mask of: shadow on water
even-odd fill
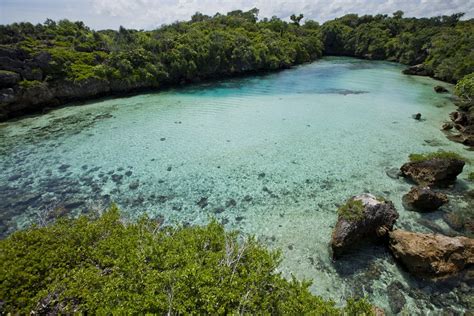
[[[390,257],[390,253],[387,248],[383,243],[373,243],[366,241],[360,242],[352,246],[343,254],[337,257],[333,262],[334,268],[336,269],[337,273],[344,277],[349,277],[365,271],[378,260],[382,258],[386,259]]]
[[[382,280],[386,287],[384,292],[387,296],[392,315],[402,312],[409,298],[424,306],[427,311],[436,308],[451,312],[451,315],[460,315],[464,314],[452,308],[460,303],[470,310],[474,308],[474,267],[470,267],[455,276],[436,280],[424,278],[412,274],[394,258],[386,245],[364,242],[354,246],[343,255],[333,262],[333,266],[339,275],[346,280],[348,288],[347,296],[360,298],[375,292],[374,286]],[[390,270],[388,266],[393,266],[398,272],[396,278]]]

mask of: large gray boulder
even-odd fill
[[[333,253],[333,257],[336,258],[342,254],[354,244],[363,240],[376,241],[384,238],[387,234],[391,230],[399,215],[391,201],[386,201],[369,194],[362,194],[349,199],[346,204],[339,208],[339,214],[337,223],[332,233],[331,246]]]

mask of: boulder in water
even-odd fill
[[[401,72],[404,74],[409,75],[430,76],[431,74],[431,73],[423,64],[419,64],[417,65],[411,66]]]
[[[463,237],[450,237],[439,234],[427,234],[411,232],[400,230],[395,230],[389,233],[389,247],[396,259],[402,262],[407,269],[414,274],[425,277],[436,278],[448,276],[458,273],[470,265],[474,264],[474,239]]]
[[[412,161],[404,164],[400,169],[403,177],[409,178],[418,184],[423,186],[444,187],[451,185],[456,181],[456,177],[462,172],[465,162],[460,157],[448,154],[439,153],[439,155],[426,156],[420,155],[413,155],[410,157]]]
[[[387,288],[387,295],[389,299],[389,303],[391,310],[394,314],[397,314],[401,312],[406,303],[406,300],[404,295],[403,294],[403,290],[404,288],[402,284],[398,281],[393,281]]]
[[[444,87],[439,85],[437,86],[435,86],[434,89],[436,93],[446,93],[450,92]]]
[[[447,122],[448,123],[444,123],[442,126],[442,130],[446,130],[445,131],[453,129],[454,126],[453,123]]]
[[[415,113],[417,114],[413,114],[412,117],[416,120],[421,120],[421,115],[422,117],[421,113]]]
[[[428,212],[437,210],[440,207],[445,204],[449,201],[447,195],[441,192],[436,192],[432,190],[428,187],[412,187],[410,191],[402,197],[404,207],[407,209],[412,210],[424,212]]]
[[[402,175],[400,170],[399,169],[395,167],[396,168],[392,168],[386,169],[386,171],[385,172],[387,176],[393,179],[400,179],[398,178]]]
[[[343,253],[358,241],[365,240],[376,241],[382,239],[392,228],[399,215],[392,202],[381,199],[369,194],[362,194],[349,199],[346,204],[339,208],[339,214],[337,223],[332,234],[331,247],[333,251],[333,257],[335,258]]]

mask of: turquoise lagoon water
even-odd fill
[[[224,223],[227,228],[253,234],[269,247],[282,249],[283,257],[280,270],[284,275],[313,280],[312,292],[339,302],[347,296],[366,295],[390,314],[392,302],[401,295],[405,298],[404,311],[415,314],[436,314],[450,306],[453,310],[466,311],[473,290],[447,284],[432,284],[413,279],[396,264],[386,250],[379,246],[368,246],[357,249],[346,258],[335,263],[331,261],[328,245],[337,216],[337,207],[352,195],[368,192],[386,197],[394,202],[400,214],[397,226],[412,231],[453,233],[442,219],[443,212],[472,207],[461,201],[455,193],[451,194],[452,202],[448,208],[429,215],[404,211],[400,197],[410,189],[410,184],[386,176],[386,169],[401,167],[411,152],[452,150],[474,158],[462,145],[449,142],[439,128],[454,108],[449,95],[434,94],[433,86],[440,83],[431,79],[401,75],[401,65],[384,62],[372,62],[346,58],[326,58],[318,62],[263,76],[228,80],[124,98],[106,100],[58,109],[47,114],[0,124],[0,201],[2,234],[27,226],[51,210],[61,208],[74,215],[116,202],[128,217],[135,218],[145,213],[152,217],[159,217],[167,224],[203,224],[213,217]],[[473,167],[467,166],[454,192],[466,190],[470,185],[464,180]],[[425,120],[417,121],[410,116],[419,111]]]

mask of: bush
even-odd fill
[[[38,87],[42,86],[44,84],[40,81],[36,80],[23,80],[19,82],[20,87],[24,89],[26,89]]]
[[[358,301],[349,301],[346,309],[337,309],[334,303],[312,295],[308,290],[309,283],[295,280],[288,281],[275,271],[279,262],[279,253],[266,250],[252,238],[242,239],[236,232],[226,233],[222,226],[213,221],[205,227],[161,228],[159,222],[144,218],[136,223],[124,224],[115,206],[99,218],[94,219],[83,216],[75,220],[61,219],[46,228],[35,227],[15,233],[0,242],[0,295],[2,302],[0,313],[27,314],[33,312],[42,314],[82,312],[96,314],[136,314],[140,313],[175,314],[234,314],[238,313],[257,314],[300,314],[309,313],[329,315],[350,314],[372,314],[372,307],[365,299]]]
[[[462,160],[468,163],[468,159],[465,158],[458,154],[454,152],[443,151],[439,151],[437,152],[421,154],[411,154],[410,153],[409,158],[411,162],[420,162],[433,159],[455,159]]]
[[[351,198],[342,206],[338,209],[338,215],[346,220],[351,221],[356,221],[362,219],[364,210],[364,206],[362,201],[360,200],[355,200]]]
[[[456,84],[455,89],[455,93],[463,100],[472,101],[474,98],[474,73],[470,73],[472,74],[467,75],[464,77]]]

